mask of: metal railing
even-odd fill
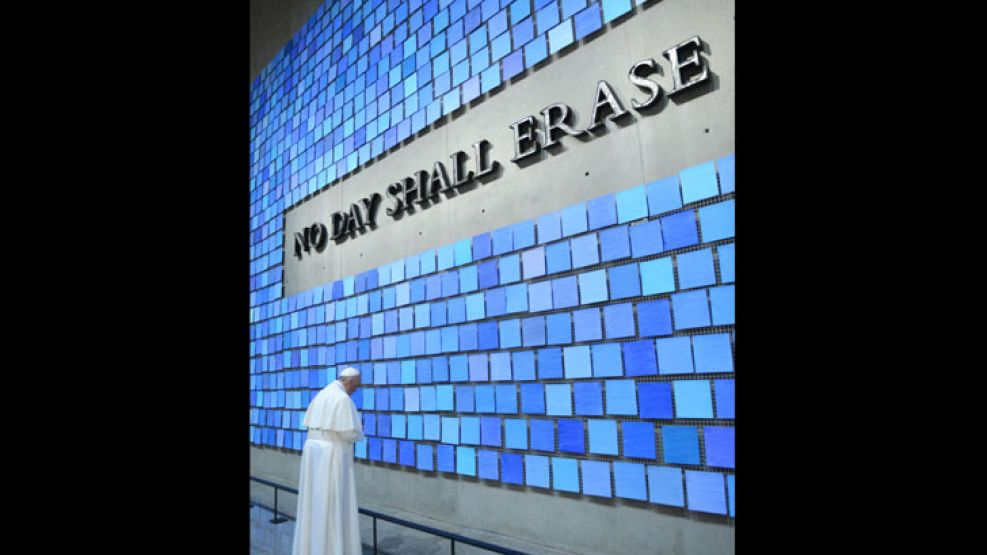
[[[456,542],[507,555],[527,555],[526,553],[442,530],[363,508],[358,508],[359,513],[369,516],[373,519],[373,552],[377,554],[378,548],[377,519],[383,520],[450,540],[451,554],[455,555],[455,548]],[[280,517],[277,509],[278,501],[278,491],[281,490],[298,495],[298,490],[271,481],[256,477],[250,475],[250,480],[256,482],[273,487],[275,491],[275,503],[273,509],[252,501],[250,507],[257,506],[273,511],[274,517],[270,522],[276,524],[281,523],[293,518],[283,515],[288,518]]]

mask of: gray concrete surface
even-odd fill
[[[732,0],[664,0],[635,9],[639,12],[585,43],[563,51],[562,56],[475,105],[453,115],[454,119],[432,129],[294,207],[287,213],[286,228],[290,240],[285,253],[285,296],[293,294],[400,259],[607,194],[673,175],[681,170],[734,152],[734,13]],[[293,255],[293,233],[314,222],[330,223],[329,216],[374,193],[385,193],[387,185],[443,160],[459,149],[471,154],[471,144],[485,138],[494,145],[490,155],[504,167],[499,178],[396,221],[383,211],[391,202],[386,197],[378,215],[378,229],[337,245],[331,242],[323,253],[307,255],[299,262]],[[573,137],[563,137],[560,149],[540,153],[540,161],[523,168],[509,161],[513,156],[511,123],[557,102],[567,103],[576,113],[573,125],[580,130],[589,119],[598,80],[607,80],[633,119],[623,125],[607,122],[607,131],[584,143]],[[708,46],[704,58],[713,75],[711,86],[685,97],[662,101],[655,113],[643,115],[630,109],[631,98],[642,100],[648,96],[627,81],[628,70],[637,61],[653,57],[664,73],[651,76],[666,92],[673,87],[669,64],[661,52],[697,34]]]

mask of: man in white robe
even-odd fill
[[[346,368],[339,374],[339,378],[321,390],[312,400],[302,423],[309,430],[302,454],[295,531],[292,555],[360,555],[362,551],[353,463],[353,443],[364,439],[361,419],[350,396],[360,386],[360,372],[352,368]]]

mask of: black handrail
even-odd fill
[[[507,555],[528,555],[523,552],[427,526],[363,508],[358,508],[358,512],[373,518],[373,528],[374,554],[378,552],[377,541],[377,519],[383,520],[414,529],[451,540],[451,553],[455,555],[455,543],[458,542],[490,551]],[[250,475],[250,480],[270,486],[275,488],[275,505],[273,509],[274,517],[270,522],[275,524],[285,522],[288,518],[295,519],[291,517],[285,518],[278,518],[277,503],[277,491],[280,489],[298,495],[298,490],[274,482],[256,477]],[[271,509],[259,503],[251,502],[251,506],[257,505],[269,510]]]

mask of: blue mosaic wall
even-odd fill
[[[645,0],[343,0],[321,4],[316,13],[255,80],[250,91],[251,307],[260,308],[282,297],[282,213],[309,195],[322,189],[467,104],[482,97],[566,47],[605,29],[607,23],[634,13],[633,5]]]
[[[468,475],[496,487],[507,484],[682,507],[696,511],[734,516],[734,155],[729,155],[661,179],[441,247],[291,297],[251,307],[251,442],[299,451],[306,436],[299,423],[310,399],[346,365],[359,368],[364,384],[354,395],[368,438],[355,446],[355,456],[364,463],[414,468],[438,479]]]

